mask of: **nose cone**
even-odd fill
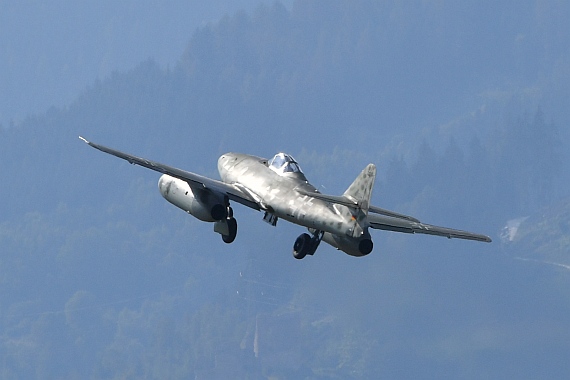
[[[224,167],[228,161],[230,156],[230,153],[227,153],[219,157],[217,165],[218,165],[218,170],[220,170],[220,168]]]
[[[231,153],[224,153],[218,160],[218,171],[220,175],[221,179],[225,181],[227,176],[228,171],[237,163],[237,157],[235,154]]]

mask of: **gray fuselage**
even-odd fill
[[[297,189],[306,192],[318,192],[316,188],[309,183],[302,172],[278,173],[270,168],[267,159],[244,154],[226,153],[218,159],[218,170],[222,180],[227,183],[232,184],[247,192],[255,198],[263,205],[265,210],[280,218],[299,225],[341,236],[358,237],[362,234],[362,229],[358,228],[356,220],[348,207],[342,205],[334,204],[299,193]]]

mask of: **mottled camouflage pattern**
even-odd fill
[[[313,236],[314,248],[322,240],[351,255],[360,256],[368,254],[373,246],[368,229],[372,228],[407,233],[418,233],[488,242],[492,240],[487,236],[464,231],[424,224],[415,218],[372,206],[370,202],[376,174],[376,167],[372,164],[368,165],[341,196],[323,195],[309,182],[300,170],[290,172],[276,171],[274,167],[270,167],[267,159],[239,153],[229,153],[222,155],[218,161],[218,168],[222,181],[216,180],[96,144],[80,138],[96,149],[164,174],[159,181],[159,189],[167,200],[202,220],[215,222],[215,229],[228,243],[234,240],[237,229],[229,201],[237,202],[254,209],[266,212],[265,220],[274,226],[279,218],[308,228]]]

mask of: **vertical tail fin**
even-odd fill
[[[365,215],[368,213],[372,191],[374,185],[376,173],[376,166],[373,164],[368,164],[358,176],[343,194],[346,197],[357,202],[358,202],[359,207]]]

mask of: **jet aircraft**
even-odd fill
[[[375,180],[376,168],[374,164],[368,164],[341,196],[325,195],[309,183],[296,160],[286,153],[279,153],[270,159],[239,153],[226,153],[219,158],[217,167],[222,181],[209,178],[93,143],[80,136],[81,140],[96,149],[123,159],[131,163],[162,173],[158,183],[159,191],[166,200],[202,221],[214,223],[214,232],[219,233],[225,243],[233,243],[237,233],[237,224],[230,201],[264,212],[263,220],[275,227],[279,218],[308,228],[308,233],[301,234],[293,244],[293,255],[297,260],[309,255],[313,255],[322,241],[352,256],[364,256],[374,250],[369,228],[413,234],[417,233],[487,242],[491,242],[489,236],[421,223],[418,219],[371,205],[370,201]]]

